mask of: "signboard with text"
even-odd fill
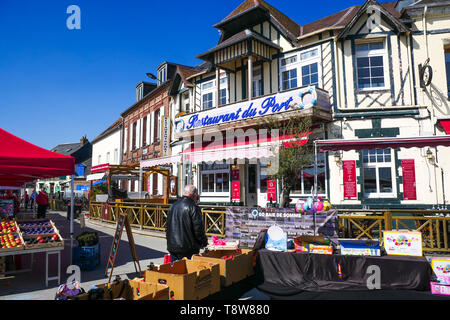
[[[277,185],[275,180],[267,180],[267,201],[270,202],[277,202]]]
[[[404,200],[417,200],[416,184],[415,163],[414,159],[409,159],[411,160],[402,160],[402,166],[403,184],[403,188]]]
[[[279,226],[287,235],[288,239],[292,239],[300,235],[323,235],[330,238],[338,238],[338,212],[333,210],[316,214],[316,227],[314,230],[314,217],[311,215],[303,215],[297,212],[292,208],[259,208],[237,207],[228,207],[226,211],[226,222],[225,239],[232,241],[239,240],[241,247],[252,248],[260,232],[273,226]]]
[[[358,200],[357,193],[356,168],[356,161],[343,161],[343,176],[344,182],[343,180],[344,190],[344,200]]]
[[[110,165],[108,162],[107,164],[103,164],[91,167],[91,174],[105,172],[109,170],[110,169]]]
[[[232,172],[232,201],[235,202],[240,202],[240,181],[239,179],[240,173],[239,169],[233,169]]]

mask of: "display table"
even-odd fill
[[[6,275],[23,273],[32,271],[33,267],[34,254],[39,253],[46,253],[46,264],[45,268],[46,272],[46,287],[48,287],[48,282],[51,280],[58,280],[58,286],[61,278],[61,251],[65,249],[62,245],[61,247],[43,248],[30,249],[24,250],[25,249],[14,251],[0,252],[0,257],[12,256],[21,255],[31,254],[30,268],[13,271],[1,273]],[[54,277],[49,277],[49,270],[48,257],[53,254],[57,254],[58,258],[58,275]]]
[[[291,295],[304,291],[320,292],[341,290],[356,291],[366,291],[372,289],[374,285],[381,290],[405,290],[430,291],[430,278],[432,271],[430,266],[425,257],[382,256],[378,257],[331,255],[312,254],[296,252],[277,252],[261,249],[258,253],[258,263],[264,278],[264,290],[279,295]]]

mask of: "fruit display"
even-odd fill
[[[44,227],[40,228],[31,228],[21,229],[23,235],[37,235],[52,234],[55,232],[53,227]]]
[[[55,233],[55,234],[51,235],[41,236],[24,236],[25,248],[47,247],[62,246],[64,245],[63,240],[59,235]]]
[[[7,220],[2,220],[0,223],[0,234],[8,234],[17,232],[17,226],[15,221]]]
[[[0,236],[0,251],[3,250],[20,250],[24,248],[24,245],[20,236],[18,233],[8,233],[10,234],[5,234]]]
[[[45,219],[44,220],[26,221],[19,221],[18,224],[21,229],[26,228],[34,228],[51,227],[53,226],[51,220]]]

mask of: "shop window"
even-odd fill
[[[315,170],[314,166],[310,167],[300,171],[297,181],[292,191],[293,194],[304,195],[306,196],[314,194],[314,178]],[[326,195],[326,167],[325,162],[326,156],[322,153],[318,154],[317,177],[317,189],[318,195]]]
[[[267,181],[271,179],[270,178],[268,175],[268,165],[264,163],[261,163],[260,166],[260,193],[267,193]]]
[[[378,89],[386,87],[386,70],[385,66],[386,54],[385,46],[383,40],[378,42],[364,43],[356,45],[356,52],[358,80],[358,88],[363,90],[366,89]]]
[[[390,197],[394,196],[393,191],[393,172],[391,150],[387,149],[384,150],[379,149],[375,150],[363,150],[363,178],[364,196],[368,198],[377,197]]]
[[[201,174],[201,187],[202,185],[201,193],[230,193],[230,174],[228,165],[219,164],[209,165],[203,164]]]

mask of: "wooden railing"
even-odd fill
[[[339,237],[355,239],[374,239],[383,240],[383,230],[417,230],[422,232],[425,252],[450,252],[450,216],[446,218],[450,211],[438,210],[339,210]],[[101,202],[90,202],[90,218],[109,223],[116,223],[118,215],[122,212],[127,213],[132,226],[141,229],[160,231],[165,231],[167,213],[171,205],[148,203],[114,203],[108,204]],[[212,236],[225,237],[226,207],[221,207],[201,206],[206,234]]]

